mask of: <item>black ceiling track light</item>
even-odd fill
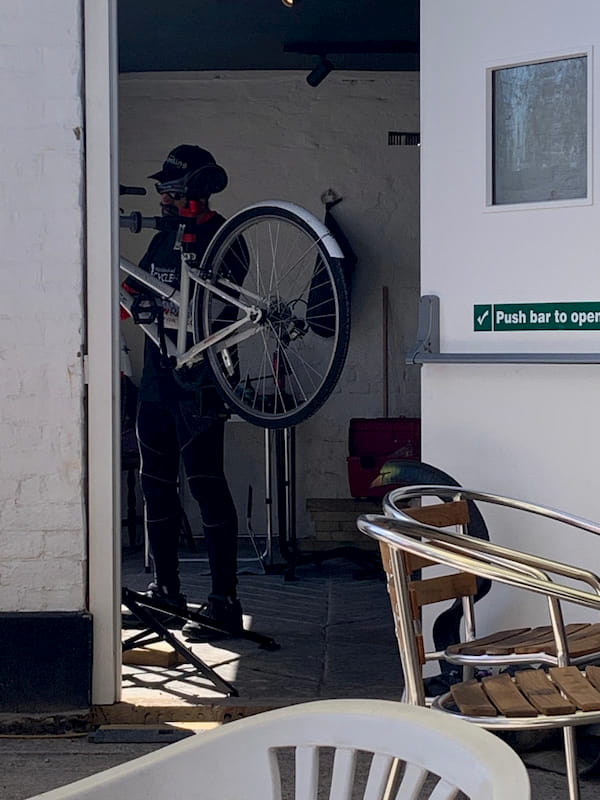
[[[334,68],[334,66],[324,55],[322,55],[316,67],[307,75],[306,80],[311,87],[317,87]]]
[[[419,42],[408,40],[366,40],[364,41],[292,41],[283,43],[283,52],[296,53],[307,55],[315,55],[319,57],[319,62],[306,78],[308,84],[313,87],[317,87],[334,68],[333,63],[326,56],[333,54],[419,54]],[[292,5],[300,0],[281,0],[286,5]]]

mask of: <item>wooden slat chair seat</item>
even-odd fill
[[[600,578],[591,571],[480,540],[463,533],[466,516],[466,501],[475,500],[532,512],[600,536],[600,525],[556,510],[513,499],[455,487],[419,486],[394,490],[384,499],[385,516],[365,515],[358,518],[358,529],[379,541],[396,629],[408,701],[423,706],[427,701],[422,666],[432,658],[467,664],[488,664],[481,680],[473,680],[467,669],[466,679],[451,686],[449,691],[428,701],[437,709],[457,714],[481,726],[496,729],[562,728],[564,739],[569,797],[573,800],[580,798],[574,726],[600,723],[600,666],[573,662],[591,660],[600,649],[600,622],[564,625],[560,602],[564,601],[600,611]],[[451,645],[445,652],[427,653],[424,646],[422,608],[430,603],[463,597],[468,625],[473,635],[473,602],[477,578],[494,581],[546,597],[551,625],[534,627],[519,624],[511,629]],[[428,495],[452,501],[416,509],[401,506],[408,501]],[[422,577],[431,565],[440,565],[454,572],[432,578]],[[514,663],[518,668],[508,671],[502,665]],[[447,528],[458,523],[460,533]],[[530,659],[535,668],[523,668]]]
[[[551,668],[547,671],[530,669],[519,671],[512,677],[506,673],[485,677],[481,681],[471,680],[452,686],[450,691],[454,702],[462,715],[478,717],[503,715],[507,717],[535,717],[539,714],[550,716],[580,712],[600,711],[600,666],[588,665],[584,672],[573,666]]]
[[[533,655],[538,654],[555,657],[557,650],[555,645],[551,625],[535,628],[525,628],[498,632],[487,636],[449,646],[446,650],[447,656],[508,655]],[[587,656],[596,656],[600,658],[600,623],[573,623],[565,626],[569,654],[572,659],[578,659]]]
[[[441,656],[453,664],[480,665],[521,663],[527,661],[557,665],[557,652],[552,627],[548,625],[497,631],[483,637],[474,637],[447,647]],[[415,620],[420,620],[422,606],[463,597],[470,605],[473,614],[473,598],[477,592],[476,580],[473,575],[455,573],[450,575],[410,580],[410,590]],[[457,527],[464,533],[469,522],[469,510],[466,500],[459,500],[416,508],[403,508],[402,512],[413,519],[438,528]],[[568,624],[565,628],[570,658],[575,663],[586,662],[600,658],[600,623],[581,623]],[[411,574],[435,565],[429,560],[405,553],[405,569]],[[426,653],[421,642],[419,648],[425,661],[440,657],[438,653]],[[386,545],[379,543],[384,567],[389,564]]]

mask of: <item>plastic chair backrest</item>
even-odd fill
[[[219,729],[194,736],[148,755],[30,800],[106,800],[110,798],[145,799],[162,796],[174,800],[280,800],[284,796],[300,800],[317,800],[317,795],[334,800],[383,800],[392,786],[396,800],[414,800],[426,784],[429,800],[451,800],[459,790],[472,800],[528,800],[530,795],[528,774],[516,753],[497,737],[475,726],[425,708],[378,700],[325,700],[274,710],[228,724]],[[334,748],[333,761],[324,758],[322,748]],[[293,789],[281,786],[286,775],[293,781]],[[293,764],[289,765],[289,748],[294,748]],[[278,754],[288,752],[288,762]]]

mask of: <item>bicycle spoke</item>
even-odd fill
[[[293,236],[289,236],[289,245],[285,254],[280,258],[280,262],[284,268],[289,264],[293,253],[297,245],[302,239],[302,235],[300,231],[297,230],[293,231]],[[281,280],[286,276],[284,275]],[[288,271],[286,268],[286,273]]]
[[[254,231],[255,239],[254,257],[255,263],[256,287],[258,293],[264,295],[269,293],[265,293],[264,280],[262,273],[262,265],[258,237],[258,227],[256,227]]]
[[[312,242],[307,249],[294,263],[290,265],[285,273],[281,276],[280,280],[283,281],[302,261],[308,254],[310,252],[316,248],[319,242]]]
[[[249,266],[248,260],[242,257],[238,251],[238,248],[236,248],[236,243],[235,241],[228,251],[228,257],[233,257],[239,264],[242,268],[245,273],[247,273]]]
[[[275,352],[267,362],[270,366],[274,384],[276,402],[275,400],[275,408],[277,408],[277,398],[282,409],[282,410],[286,410],[284,397],[282,388],[280,384],[280,377],[278,373],[280,368],[279,359],[279,354],[277,351],[277,365],[273,365],[273,359]],[[266,352],[267,348],[265,348]]]
[[[273,279],[276,275],[277,251],[280,229],[280,225],[277,225],[277,234],[274,242],[273,239],[271,223],[269,223],[268,228],[270,244],[271,244],[271,272],[269,290],[269,296],[273,290]]]
[[[275,330],[270,326],[274,337],[278,343],[277,350],[278,354],[283,354],[283,357],[289,362],[286,355],[286,350],[283,345]],[[294,377],[298,386],[302,392],[302,401],[305,402],[307,398],[307,394],[303,391],[302,386],[299,380],[293,371],[287,373],[291,376]],[[276,384],[278,382],[276,376]]]
[[[308,359],[303,357],[300,350],[296,350],[291,357],[298,361],[300,366],[303,366],[310,380],[310,372],[317,380],[311,385],[315,386],[324,378],[324,370],[318,370]]]

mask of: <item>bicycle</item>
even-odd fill
[[[120,269],[144,287],[144,293],[133,297],[121,288],[120,303],[162,351],[165,365],[173,369],[180,383],[193,389],[207,366],[230,412],[262,428],[289,428],[310,417],[325,403],[338,381],[346,359],[350,332],[350,307],[343,267],[343,252],[332,234],[314,215],[299,206],[285,201],[262,201],[241,210],[224,223],[212,239],[198,264],[189,243],[194,235],[194,201],[190,200],[182,217],[144,217],[138,211],[120,215],[120,226],[138,234],[144,228],[176,231],[175,247],[181,251],[182,265],[179,291],[173,289],[121,256]],[[165,301],[172,305],[178,316],[176,345],[164,334],[163,307]],[[121,186],[121,194],[145,194],[145,189]]]

